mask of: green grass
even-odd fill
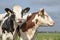
[[[37,40],[60,40],[60,33],[38,33],[36,37],[37,37]],[[17,37],[17,40],[19,40],[19,37]],[[1,40],[1,39],[0,38],[0,40]]]
[[[37,36],[37,40],[60,40],[60,33],[38,33]]]
[[[60,33],[38,33],[36,37],[37,37],[37,40],[60,40]]]

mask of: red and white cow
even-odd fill
[[[52,19],[47,13],[44,9],[45,8],[41,8],[40,11],[32,13],[33,14],[26,14],[28,15],[24,16],[24,19],[26,19],[26,22],[22,24],[21,28],[20,29],[20,40],[36,40],[36,31],[39,27],[44,26],[53,26],[54,25],[54,21]]]

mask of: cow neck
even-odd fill
[[[21,28],[23,32],[27,31],[29,29],[34,27],[35,25],[35,23],[31,21],[35,18],[35,17],[38,12],[33,13],[31,14],[33,15],[27,16],[27,21],[26,22],[22,24]]]

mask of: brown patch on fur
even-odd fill
[[[38,21],[38,20],[37,18],[36,21],[36,25]]]
[[[42,15],[44,15],[44,9],[41,10]]]
[[[34,19],[34,18],[37,13],[38,15],[38,12],[34,12],[36,13],[32,13],[32,15],[27,17],[27,21],[26,22],[22,24],[21,28],[23,32],[24,32],[33,27],[34,25],[35,27],[35,23],[31,21]],[[36,21],[38,21],[37,19]]]

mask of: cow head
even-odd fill
[[[23,18],[22,20],[23,14],[23,13],[27,13],[28,12],[30,8],[28,7],[24,9],[23,9],[19,6],[14,6],[13,11],[8,8],[5,8],[5,10],[8,14],[9,16],[11,14],[15,16],[13,16],[16,22],[18,23],[22,23]]]
[[[37,15],[36,15],[34,20],[33,21],[35,20],[38,25],[43,26],[48,26],[46,25],[51,26],[53,26],[55,24],[51,17],[48,15],[46,11],[45,12],[43,7],[41,10],[40,8],[40,10]]]
[[[17,23],[21,22],[23,15],[23,13],[26,13],[31,9],[28,7],[24,9],[22,9],[22,7],[18,5],[17,5],[13,7],[14,15],[15,13],[15,18],[16,22],[19,22]]]

